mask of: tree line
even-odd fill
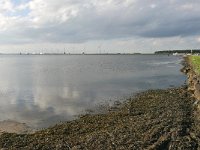
[[[183,54],[182,53],[188,54],[189,53],[195,54],[196,53],[200,53],[200,49],[189,49],[191,50],[187,49],[189,50],[166,50],[160,51],[156,51],[155,54],[168,54],[179,53]]]

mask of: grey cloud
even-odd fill
[[[81,1],[77,0],[72,3],[72,1],[68,1],[69,4],[78,5],[79,11],[78,15],[69,19],[65,22],[61,23],[55,22],[47,22],[46,24],[42,25],[37,28],[33,28],[29,26],[19,27],[14,30],[3,33],[6,35],[11,35],[6,37],[0,37],[1,42],[11,41],[15,43],[22,42],[26,43],[37,42],[70,42],[82,42],[94,40],[103,40],[123,38],[132,38],[136,37],[150,38],[169,37],[180,36],[184,37],[196,35],[200,35],[200,13],[196,8],[200,6],[200,2],[194,1],[189,2],[185,0],[181,1],[156,1],[158,0],[150,1],[138,1],[128,6],[123,5],[124,2],[120,0],[114,2],[107,6],[109,8],[104,8],[99,12],[96,6],[89,1]],[[189,6],[193,4],[195,4],[194,9],[187,10],[181,9],[184,4]],[[88,4],[89,8],[84,7],[80,4]],[[154,9],[150,6],[154,4]],[[59,5],[55,7],[59,7]]]
[[[89,12],[92,14],[86,13],[79,17],[73,19],[68,23],[52,27],[54,28],[49,28],[49,32],[56,37],[45,37],[49,40],[53,41],[57,39],[59,41],[87,41],[87,40],[124,38],[137,36],[146,37],[164,37],[181,36],[185,36],[198,35],[200,32],[200,14],[192,14],[191,15],[189,11],[188,14],[182,16],[182,13],[186,13],[184,12],[179,12],[172,10],[176,8],[176,6],[173,8],[169,8],[169,11],[166,7],[163,11],[159,8],[152,10],[145,10],[145,12],[138,12],[138,16],[134,11],[134,8],[129,7],[127,11],[125,8],[120,9],[116,12],[110,12],[110,14],[99,16],[94,15],[96,12]],[[122,11],[124,13],[118,12],[118,11]],[[143,8],[146,9],[152,9],[150,8]]]

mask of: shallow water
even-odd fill
[[[107,101],[111,102],[115,100],[135,93],[141,91],[149,89],[166,88],[172,86],[181,86],[187,78],[180,72],[182,58],[177,56],[139,55],[106,55],[102,56],[88,55],[0,55],[0,121],[5,120],[13,120],[25,123],[35,128],[46,127],[61,121],[72,119],[74,115],[82,113],[84,109],[92,108],[98,104]]]

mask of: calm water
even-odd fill
[[[76,56],[67,56],[62,55],[58,56],[18,56],[12,56],[0,55],[0,121],[9,119],[25,123],[33,127],[46,127],[60,121],[65,121],[82,112],[87,108],[91,108],[98,104],[107,100],[112,101],[137,92],[152,88],[164,88],[172,86],[178,86],[183,84],[186,77],[179,72],[180,68],[181,57],[145,55],[123,56],[118,55],[114,56],[88,56],[84,55]]]

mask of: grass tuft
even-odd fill
[[[189,58],[194,68],[195,72],[199,75],[200,75],[200,56],[192,55],[193,56],[189,56],[191,57]]]

